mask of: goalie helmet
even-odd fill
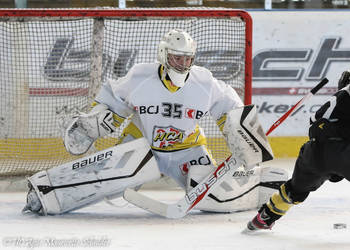
[[[173,84],[179,87],[183,87],[185,83],[186,78],[193,64],[196,48],[196,43],[187,32],[179,29],[173,29],[164,35],[159,45],[158,50],[158,61],[165,67],[165,71],[169,76]],[[162,76],[163,79],[165,77],[165,73]]]

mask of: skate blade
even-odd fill
[[[245,229],[241,231],[241,234],[250,235],[257,235],[264,234],[264,232],[267,232],[272,230],[261,229],[255,228],[257,229],[249,229],[247,226]]]
[[[251,235],[255,235],[262,231],[263,230],[255,229],[257,230],[252,230],[247,227],[245,229],[241,231],[241,234]]]

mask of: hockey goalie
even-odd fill
[[[123,130],[121,144],[97,153],[36,174],[29,178],[30,189],[27,196],[27,202],[24,211],[45,215],[52,214],[60,214],[78,209],[103,200],[121,197],[127,188],[137,189],[144,183],[160,178],[161,174],[171,177],[184,190],[189,191],[215,169],[217,164],[208,150],[205,134],[198,124],[199,120],[208,115],[214,119],[222,132],[233,155],[242,165],[233,175],[225,177],[217,187],[194,208],[204,211],[223,212],[232,212],[258,208],[275,190],[273,183],[277,183],[276,188],[288,178],[284,170],[258,167],[257,163],[272,159],[272,152],[257,118],[255,106],[244,106],[234,89],[217,79],[205,68],[193,65],[196,51],[196,43],[186,31],[174,29],[164,35],[158,47],[157,63],[135,64],[125,76],[116,80],[107,80],[102,86],[95,99],[92,110],[87,114],[81,114],[73,119],[65,131],[64,144],[67,150],[74,155],[81,155],[87,152],[97,139],[112,133],[131,116],[133,121]]]

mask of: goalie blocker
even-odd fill
[[[31,190],[29,192],[27,198],[27,204],[23,211],[31,211],[42,215],[53,214],[59,214],[67,212],[99,202],[105,198],[110,199],[122,196],[123,192],[127,187],[134,188],[139,186],[146,182],[160,178],[160,173],[157,165],[146,139],[142,138],[113,147],[45,171],[39,172],[28,179]]]
[[[227,113],[225,123],[222,131],[232,155],[236,158],[244,165],[247,170],[259,163],[271,160],[273,159],[273,153],[267,138],[258,119],[257,113],[255,105],[249,105],[235,109]]]

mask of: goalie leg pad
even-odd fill
[[[285,170],[280,168],[270,167],[262,167],[260,171],[261,171],[260,177],[259,194],[258,207],[260,207],[264,204],[269,201],[270,197],[277,191],[279,190],[280,186],[284,183],[289,179],[288,172]]]
[[[146,139],[142,138],[124,144],[118,145],[112,148],[101,151],[93,155],[44,171],[38,173],[29,178],[29,182],[33,187],[42,205],[42,211],[44,215],[51,214],[60,214],[81,208],[100,201],[106,198],[110,199],[122,196],[123,191],[128,187],[134,188],[146,182],[160,178],[160,173],[157,165]]]
[[[217,212],[234,212],[250,210],[259,208],[263,204],[268,201],[269,198],[279,187],[283,183],[288,179],[288,175],[286,171],[282,169],[266,167],[257,167],[247,170],[242,167],[235,171],[233,175],[224,177],[225,178],[221,184],[216,188],[204,199],[196,206],[196,209],[204,211]],[[192,166],[189,170],[189,174],[187,190],[189,190],[202,180],[214,167],[212,166]]]

